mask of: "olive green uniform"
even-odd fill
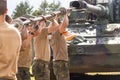
[[[53,67],[54,73],[56,77],[57,80],[70,80],[69,75],[69,70],[68,57],[68,53],[67,48],[66,41],[64,37],[59,31],[60,30],[56,31],[56,32],[52,34],[52,37],[50,41],[51,42],[51,46],[53,51]]]
[[[34,39],[34,45],[35,55],[33,64],[32,69],[33,74],[35,78],[35,80],[50,80],[50,73],[49,68],[50,54],[50,48],[48,38],[47,39],[48,34],[48,30],[49,29],[46,28],[42,29],[41,33],[36,37]]]

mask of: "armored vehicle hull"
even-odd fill
[[[86,25],[71,23],[69,26],[68,30],[70,30],[75,33],[79,35],[75,37],[70,41],[72,42],[68,42],[68,50],[70,62],[70,73],[78,73],[95,72],[116,72],[120,71],[120,37],[119,33],[120,35],[119,29],[118,31],[116,30],[106,32],[105,29],[109,27],[109,30],[111,30],[111,25],[113,26],[112,29],[116,27],[115,24],[104,25],[90,24],[86,24]],[[116,24],[119,25],[120,28],[120,24]],[[83,37],[85,38],[81,38],[81,36]],[[76,38],[77,37],[79,38]]]
[[[77,34],[80,34],[71,39],[71,41],[67,41],[68,45],[68,50],[70,62],[70,73],[77,73],[96,72],[120,72],[120,4],[120,0],[82,0],[78,0],[76,1],[72,1],[70,4],[71,8],[73,8],[73,11],[70,16],[70,23],[68,27],[68,30]]]

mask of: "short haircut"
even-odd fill
[[[7,0],[0,0],[0,15],[4,15],[2,14],[6,13],[7,9]]]

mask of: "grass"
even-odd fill
[[[87,73],[85,74],[92,75],[97,75],[95,74],[104,75],[120,75],[120,72],[94,72],[92,73]]]
[[[32,66],[30,69],[30,74],[32,74]],[[31,80],[35,80],[34,77],[31,77]]]
[[[31,77],[31,80],[35,80],[34,77]]]

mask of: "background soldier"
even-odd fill
[[[25,29],[22,29],[23,31],[21,34],[22,36],[22,46],[20,52],[18,63],[18,68],[17,79],[20,80],[30,80],[30,74],[29,70],[31,65],[32,59],[32,53],[30,51],[30,47],[31,39],[33,38],[33,34],[28,33],[28,30],[26,30],[32,26],[28,25],[23,28]],[[25,30],[25,33],[24,31]]]
[[[36,37],[34,39],[34,43],[35,55],[33,64],[32,69],[33,75],[35,76],[35,80],[50,80],[50,73],[49,68],[50,54],[50,47],[48,39],[48,34],[54,31],[58,28],[58,24],[54,19],[54,22],[50,23],[48,27],[46,27],[46,23],[44,21],[40,22],[39,27],[40,34]]]
[[[63,35],[61,34],[64,33],[66,28],[67,28],[67,27],[69,23],[68,14],[67,12],[64,16],[63,23],[62,21],[59,25],[59,29],[55,32],[52,34],[52,37],[50,41],[53,52],[53,67],[54,73],[56,77],[57,80],[70,80],[69,74],[68,61],[69,60],[68,57],[68,53],[66,41]]]
[[[23,28],[20,30],[22,38],[22,46],[20,52],[18,63],[18,67],[17,80],[32,80],[30,78],[30,74],[29,70],[31,66],[32,58],[32,53],[30,51],[31,47],[30,46],[31,41],[34,36],[34,35],[33,31],[34,33],[33,26],[32,24],[28,24],[21,27]],[[19,18],[19,19],[23,21],[22,19],[27,20],[26,18],[23,17]]]
[[[21,45],[21,39],[19,31],[11,25],[6,22],[5,19],[7,12],[7,1],[5,0],[0,0],[0,80],[16,80],[17,64],[19,53]]]
[[[10,24],[11,24],[13,20],[12,19],[9,15],[6,15],[5,19],[7,23],[8,22]]]

